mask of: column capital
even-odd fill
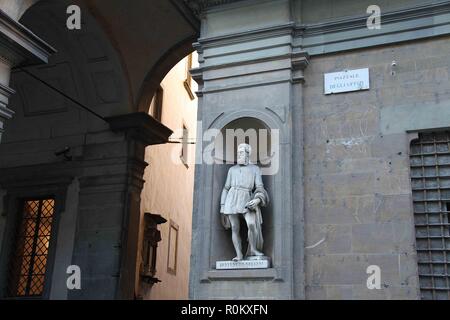
[[[12,117],[14,112],[7,108],[8,100],[11,95],[15,93],[12,89],[8,87],[11,68],[24,64],[30,64],[47,63],[50,55],[57,51],[29,30],[0,9],[0,63],[2,67],[0,71],[2,80],[0,86],[0,141],[4,128],[4,122]]]
[[[4,119],[8,120],[11,119],[14,114],[14,111],[13,111],[1,104],[0,105],[0,122],[3,118]],[[0,129],[1,131],[2,127],[0,124]]]
[[[292,71],[292,82],[295,83],[304,83],[305,79],[304,78],[304,74],[303,72],[309,64],[309,54],[305,51],[301,51],[293,53],[292,53],[291,57]]]
[[[26,64],[47,63],[50,56],[56,52],[56,50],[25,27],[5,13],[4,11],[0,10],[0,55],[2,59],[7,61],[11,67],[12,67],[22,64]]]
[[[128,138],[134,139],[148,145],[162,144],[167,142],[169,137],[173,132],[173,131],[146,113],[142,112],[134,113],[109,117],[105,119],[109,124],[112,132],[122,132],[126,134]]]
[[[11,109],[7,108],[7,102],[10,96],[15,93],[15,91],[7,86],[0,84],[0,139],[1,141],[2,134],[4,131],[4,122],[5,122],[13,117],[14,113]]]
[[[183,0],[184,2],[197,17],[200,17],[201,13],[205,10],[212,7],[231,3],[236,2],[242,0]]]

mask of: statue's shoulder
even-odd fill
[[[258,165],[254,164],[253,165],[252,163],[248,165],[248,167],[255,171],[259,171],[260,169],[260,167]]]

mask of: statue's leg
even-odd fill
[[[240,222],[239,218],[240,218],[238,214],[229,214],[228,217],[230,221],[232,233],[232,240],[237,256],[233,259],[234,261],[243,259],[242,248],[240,234]]]
[[[257,251],[256,244],[257,235],[256,220],[256,213],[251,211],[247,212],[244,216],[247,224],[248,230],[248,236],[250,248],[250,255],[256,256],[260,256],[264,255],[263,253],[258,250]]]

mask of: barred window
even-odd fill
[[[410,160],[416,236],[416,248],[418,256],[418,263],[421,298],[426,300],[437,299],[450,299],[449,273],[450,269],[450,239],[448,215],[450,211],[450,132],[438,132],[436,133],[421,133],[419,138],[411,143],[411,149]]]
[[[9,297],[27,297],[40,296],[44,293],[45,277],[47,268],[50,239],[54,217],[54,213],[55,203],[54,199],[30,199],[23,201],[21,208],[21,216],[15,236],[14,246],[10,263],[8,293]]]

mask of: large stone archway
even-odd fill
[[[130,11],[124,11],[125,1],[74,1],[82,8],[82,29],[70,31],[65,26],[68,1],[44,0],[16,2],[17,6],[5,7],[15,20],[58,50],[49,59],[47,64],[36,65],[31,58],[13,69],[10,86],[18,92],[13,95],[8,107],[16,113],[9,121],[0,147],[1,195],[6,208],[13,208],[18,198],[33,197],[44,190],[55,198],[59,209],[55,248],[43,298],[68,299],[134,299],[136,287],[140,200],[143,171],[147,165],[144,161],[144,150],[147,145],[165,143],[172,131],[146,114],[153,92],[168,70],[193,48],[191,44],[198,33],[198,22],[179,1],[135,1]],[[9,254],[14,235],[15,212],[9,212],[0,219],[0,238],[2,250],[0,255],[1,289],[3,294],[7,282]],[[66,285],[66,270],[68,265],[78,265],[83,273],[83,291],[68,291]],[[28,74],[23,69],[46,82],[94,112],[97,116],[79,107]],[[65,154],[57,153],[62,150],[68,150]]]
[[[95,23],[104,35],[117,56],[123,75],[127,80],[128,92],[130,100],[130,112],[137,111],[148,112],[147,102],[153,95],[157,86],[169,70],[186,55],[193,51],[192,44],[197,39],[200,25],[199,21],[182,1],[154,1],[150,2],[141,0],[135,1],[131,7],[125,2],[116,0],[110,1],[78,0],[70,2],[66,1],[44,0],[23,0],[18,2],[16,6],[9,6],[9,12],[26,25],[25,19],[28,11],[36,6],[52,7],[54,12],[53,18],[58,17],[58,24],[63,29],[65,25],[64,19],[68,16],[65,12],[68,5],[75,3],[81,7],[83,28],[78,32],[76,31],[72,33],[83,33],[85,19]],[[78,44],[85,49],[95,42],[94,38]],[[91,31],[87,25],[87,34]],[[67,29],[67,35],[71,34]]]

